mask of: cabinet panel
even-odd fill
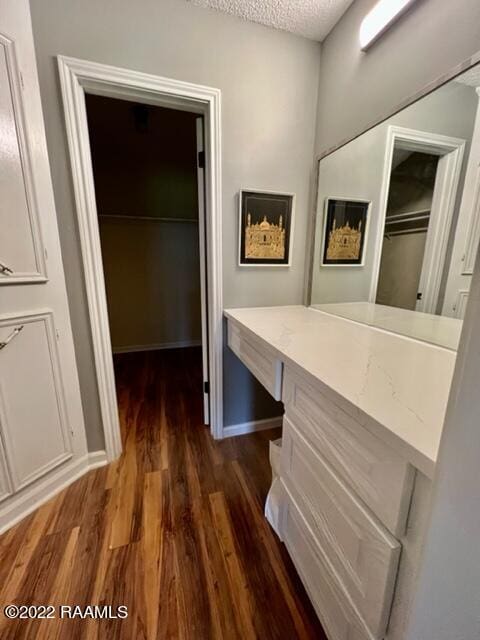
[[[312,532],[291,497],[287,498],[283,531],[285,544],[328,636],[329,640],[374,640],[374,636],[370,633],[341,587],[337,577],[316,544]]]
[[[0,321],[0,343],[7,343],[0,350],[0,422],[13,486],[16,491],[24,487],[70,458],[72,453],[63,386],[60,372],[55,332],[51,312],[26,316],[20,316]]]
[[[317,389],[287,367],[284,372],[283,395],[286,416],[300,432],[373,511],[393,534],[399,537],[404,533],[413,484],[414,469],[391,449]]]
[[[0,437],[0,502],[12,494],[12,486],[7,463],[4,449],[3,442]],[[0,428],[2,423],[2,409],[0,405]],[[0,430],[0,436],[2,435]]]
[[[21,80],[16,60],[14,43],[0,33],[0,137],[2,141],[0,148],[0,190],[2,197],[0,208],[0,284],[11,284],[45,279],[45,267],[33,184],[27,147],[22,102]]]
[[[282,477],[314,534],[317,541],[334,568],[346,590],[373,634],[378,638],[383,638],[388,621],[401,545],[373,516],[340,479],[326,462],[314,451],[306,440],[299,434],[285,418],[283,432],[282,459]]]

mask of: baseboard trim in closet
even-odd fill
[[[160,350],[181,348],[201,346],[201,340],[187,340],[185,341],[180,341],[174,342],[143,345],[133,345],[129,346],[113,347],[112,352],[116,354]]]
[[[6,499],[6,504],[0,508],[0,535],[23,519],[87,472],[93,469],[106,465],[108,461],[106,452],[102,450],[89,453],[79,459],[71,461],[43,480],[22,491],[18,495]]]
[[[278,416],[276,417],[252,421],[225,426],[223,430],[223,436],[224,438],[237,436],[259,431],[280,427],[282,424],[283,416]]]

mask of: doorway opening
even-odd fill
[[[398,148],[394,149],[387,207],[386,211],[380,267],[376,299],[376,303],[411,310],[415,310],[422,296],[419,289],[425,252],[438,162],[438,156],[430,154]]]
[[[135,126],[140,130],[148,126],[152,106],[195,114],[200,117],[196,119],[198,224],[199,258],[204,250],[205,260],[200,259],[200,284],[202,319],[201,325],[202,361],[201,371],[204,421],[208,421],[211,435],[217,439],[223,437],[223,338],[221,182],[221,95],[218,89],[175,80],[122,68],[62,56],[58,56],[60,78],[71,164],[93,348],[107,459],[111,461],[119,457],[122,447],[104,274],[101,240],[88,127],[87,104],[90,95],[130,102],[137,108],[129,110]],[[178,289],[175,278],[169,287],[173,300]],[[161,226],[164,222],[146,220],[149,224]],[[113,215],[122,215],[121,211],[112,211]],[[118,130],[118,137],[122,140],[122,132]],[[167,350],[155,350],[158,355]],[[111,224],[114,220],[104,220]]]
[[[383,176],[379,208],[370,296],[370,302],[430,313],[436,313],[461,169],[465,143],[462,139],[394,126],[388,126]]]
[[[204,395],[203,424],[209,423],[208,372],[208,338],[205,269],[204,203],[203,117],[192,112],[97,95],[87,94],[85,98],[103,267],[107,301],[110,335],[116,373],[132,365],[132,374],[140,362],[148,362],[151,370],[159,375],[169,375],[167,363],[189,361],[189,366],[203,371],[203,378],[195,392]],[[189,349],[191,353],[186,361],[180,353],[180,349]],[[153,352],[167,350],[174,353],[154,356]]]

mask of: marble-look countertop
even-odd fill
[[[462,320],[444,316],[430,314],[393,307],[366,302],[352,302],[345,303],[313,304],[311,308],[343,317],[353,321],[371,325],[396,333],[409,336],[416,339],[429,342],[457,351],[462,327]]]
[[[397,450],[413,465],[428,476],[432,477],[436,461],[456,356],[453,351],[316,310],[302,306],[281,306],[277,307],[231,309],[225,310],[225,316],[273,348],[284,363],[290,364],[343,398],[361,412],[363,425]]]

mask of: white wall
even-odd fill
[[[375,248],[379,233],[379,211],[388,125],[393,125],[461,138],[467,141],[464,160],[465,168],[475,118],[477,98],[473,88],[455,82],[451,82],[340,148],[320,161],[319,166],[318,200],[312,281],[312,303],[368,301],[374,264]],[[348,197],[364,199],[372,202],[368,235],[365,248],[365,267],[336,268],[320,266],[324,207],[326,197]],[[463,171],[456,205],[460,202]]]
[[[82,58],[216,87],[222,91],[224,306],[292,304],[302,302],[307,219],[312,173],[320,52],[318,43],[195,6],[183,0],[144,0],[140,3],[126,0],[31,0],[32,19],[46,128],[80,378],[90,449],[99,449],[102,445],[101,424],[88,319],[64,125],[55,56],[61,54]],[[296,192],[295,235],[291,268],[241,269],[237,267],[237,222],[236,193],[243,187]],[[240,362],[226,348],[224,385],[225,423],[230,424],[278,414],[279,409],[260,388]]]

